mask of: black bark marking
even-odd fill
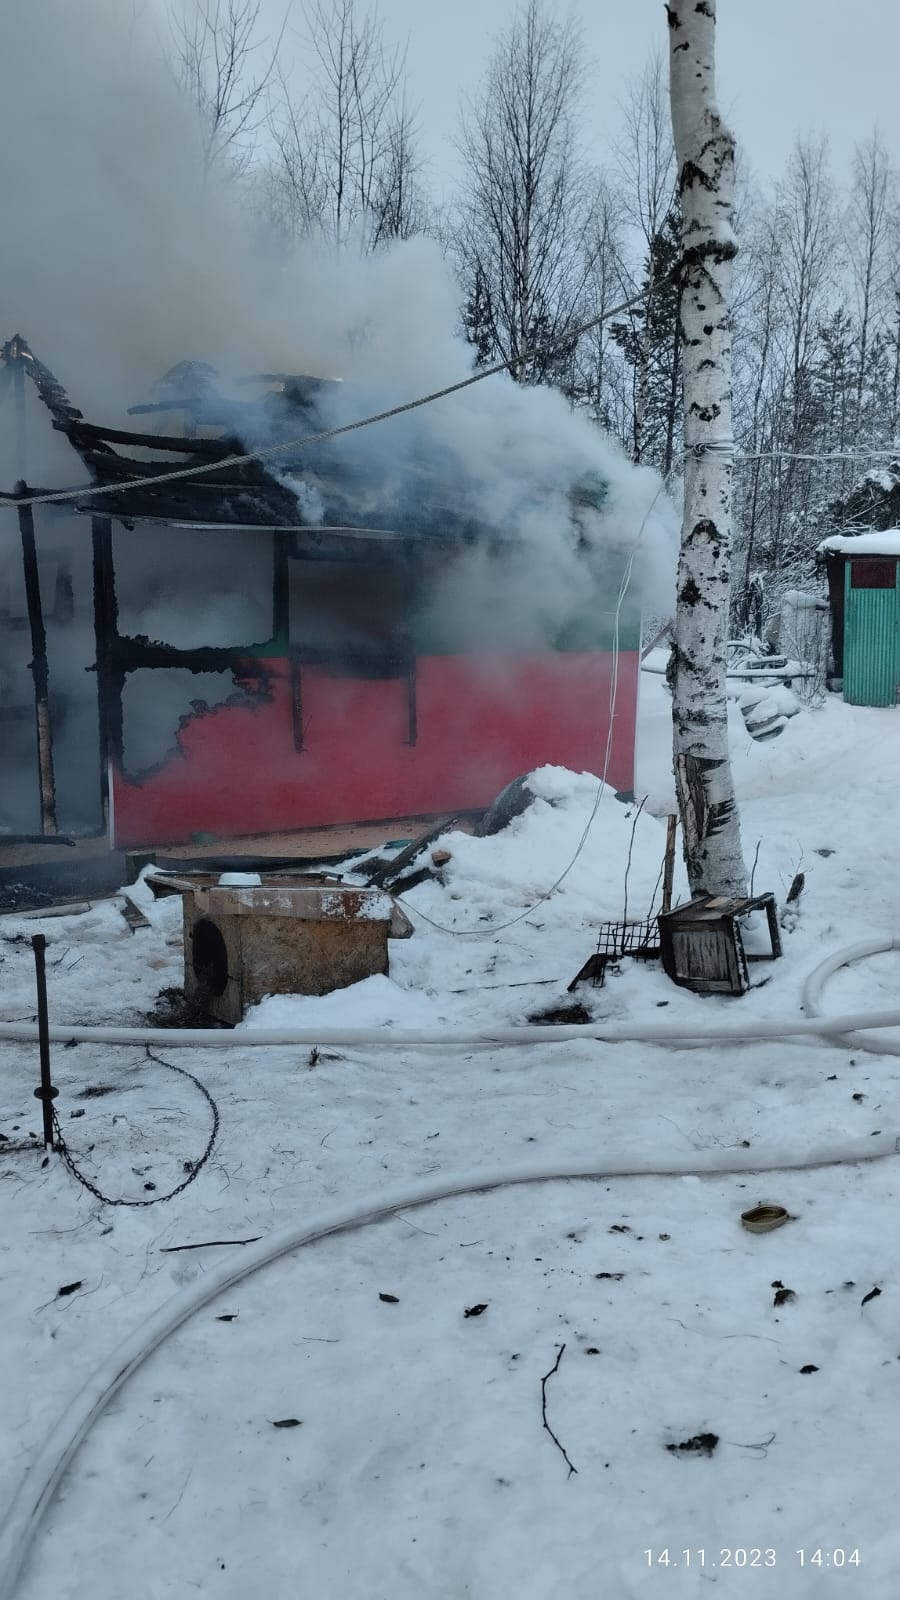
[[[716,539],[720,536],[716,525],[710,518],[702,518],[695,524],[691,532],[693,538],[701,539]]]
[[[702,599],[701,592],[694,577],[689,577],[679,592],[679,600],[692,608]]]
[[[705,837],[711,837],[724,830],[729,824],[736,810],[736,803],[734,799],[716,803],[710,809],[708,815],[708,824]]]
[[[699,14],[704,15],[714,21],[715,19],[714,13],[707,0],[699,0],[695,7],[695,12]]]
[[[709,764],[692,755],[682,754],[676,757],[676,774],[682,794],[682,810],[686,852],[689,843],[692,847],[688,853],[689,862],[694,856],[696,848],[706,838],[708,813],[704,772]]]
[[[720,265],[735,258],[738,252],[736,243],[732,241],[709,240],[696,245],[685,246],[682,256],[682,266],[685,271],[692,267],[703,268],[707,260],[711,260],[716,264]],[[698,310],[706,310],[705,305],[698,304]],[[680,188],[683,194],[685,185],[681,183]],[[704,187],[711,187],[711,181]]]
[[[682,25],[674,8],[667,6],[665,7],[669,29],[676,30],[680,29]]]

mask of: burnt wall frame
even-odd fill
[[[263,679],[267,676],[255,652],[251,653],[246,646],[184,648],[119,632],[112,516],[92,515],[95,637],[96,641],[101,760],[101,791],[107,822],[109,811],[109,766],[124,774],[124,735],[123,694],[127,674],[146,669],[182,668],[192,672],[230,672],[237,684],[249,678]],[[272,598],[273,621],[285,615],[285,564],[278,559],[280,539],[273,529],[263,531],[276,540]],[[122,517],[114,519],[130,527],[130,520]],[[269,643],[277,648],[277,636],[272,639]]]
[[[178,667],[193,672],[230,672],[236,681],[264,676],[258,658],[270,644],[273,652],[286,650],[289,669],[293,744],[299,754],[305,749],[302,667],[319,666],[357,677],[395,679],[405,687],[408,746],[415,747],[418,738],[417,663],[409,622],[415,589],[415,569],[407,542],[373,540],[344,542],[340,534],[327,533],[311,547],[297,538],[298,529],[258,529],[253,531],[272,540],[272,637],[249,655],[246,646],[183,648],[119,632],[112,521],[131,527],[131,518],[92,515],[94,606],[100,737],[100,785],[104,819],[109,824],[109,767],[124,773],[123,693],[127,674],[140,670]],[[402,577],[404,604],[403,624],[384,651],[362,650],[350,643],[322,646],[296,637],[291,618],[290,585],[294,564],[339,561],[362,571],[387,552]]]
[[[287,560],[284,578],[287,592],[288,633],[294,742],[296,751],[304,749],[302,666],[314,665],[363,679],[381,679],[402,681],[406,691],[407,744],[414,748],[418,740],[417,660],[411,625],[417,574],[410,545],[376,540],[338,552],[330,541],[314,553],[295,548]],[[315,643],[303,638],[295,623],[290,600],[291,577],[301,570],[326,561],[331,566],[364,575],[376,566],[388,566],[400,577],[399,594],[395,597],[400,619],[381,647],[373,644],[363,646],[350,637],[327,644]]]

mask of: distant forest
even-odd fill
[[[518,382],[552,384],[640,461],[677,480],[681,452],[677,256],[680,226],[666,78],[661,57],[652,58],[621,96],[619,134],[599,160],[584,134],[585,59],[576,27],[556,19],[548,0],[528,0],[496,44],[482,80],[462,114],[456,141],[459,177],[450,200],[431,196],[403,57],[359,0],[313,0],[305,12],[304,56],[286,75],[284,37],[265,37],[258,0],[190,0],[170,26],[168,57],[202,119],[206,162],[240,187],[260,227],[284,241],[315,235],[368,252],[420,233],[436,238],[458,276],[461,327],[483,365],[553,342],[552,354],[524,357],[510,368]],[[739,162],[733,337],[736,467],[732,627],[759,632],[785,590],[811,580],[816,543],[846,520],[847,496],[869,466],[882,469],[875,483],[890,492],[900,476],[886,471],[900,428],[900,208],[897,173],[876,131],[861,139],[843,183],[834,178],[824,137],[798,137],[779,182],[763,189]],[[567,342],[566,331],[640,293],[640,302],[622,317]]]

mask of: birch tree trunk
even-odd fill
[[[681,322],[685,442],[684,505],[672,666],[675,777],[690,887],[693,895],[743,896],[747,882],[727,740],[726,649],[728,620],[732,458],[730,290],[736,245],[731,223],[734,181],[734,140],[719,116],[715,96],[715,0],[675,0],[666,7],[670,34],[670,95],[683,221]]]

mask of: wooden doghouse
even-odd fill
[[[296,879],[270,879],[258,886],[184,885],[185,997],[221,1023],[239,1023],[246,1008],[268,994],[323,994],[388,970],[388,937],[408,937],[413,927],[390,896],[382,891],[342,887],[336,884],[298,885]]]

